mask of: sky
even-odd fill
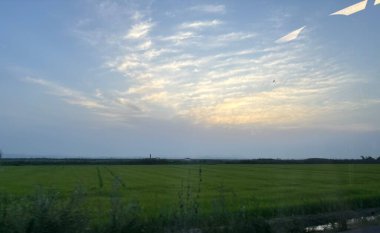
[[[168,0],[114,1],[108,0],[42,1],[0,0],[0,148],[6,156],[140,158],[150,155],[165,158],[308,158],[312,157],[335,158],[358,158],[363,155],[380,157],[380,25],[380,0],[328,0],[310,1],[292,0],[180,1]]]

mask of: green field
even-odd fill
[[[338,210],[380,206],[380,165],[361,165],[357,164],[335,165],[219,165],[134,165],[94,166],[90,165],[70,166],[0,166],[0,193],[21,196],[35,192],[40,188],[59,191],[62,195],[68,194],[78,187],[85,191],[89,205],[107,205],[109,197],[112,193],[117,193],[124,201],[137,201],[145,214],[154,214],[166,208],[175,208],[182,199],[196,199],[199,203],[201,212],[207,213],[215,207],[215,202],[222,200],[226,207],[232,210],[243,208],[254,211],[266,216],[315,213]]]

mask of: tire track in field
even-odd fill
[[[102,189],[104,185],[103,182],[103,178],[100,170],[99,167],[96,167],[98,180],[98,184],[100,189]]]
[[[112,170],[105,166],[103,168],[108,171],[111,176],[117,181],[120,183],[118,184],[121,184],[123,188],[126,188],[127,187],[125,183],[121,178],[121,177],[115,174]]]

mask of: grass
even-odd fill
[[[120,165],[98,166],[85,165],[71,166],[0,166],[0,192],[3,196],[0,206],[7,215],[18,215],[16,211],[28,213],[32,216],[39,213],[49,213],[52,219],[44,220],[43,215],[31,218],[24,216],[25,229],[39,229],[38,225],[54,222],[53,226],[63,229],[61,225],[70,226],[71,219],[83,219],[80,223],[73,221],[77,226],[67,232],[75,232],[74,229],[82,229],[77,232],[85,232],[85,229],[92,229],[91,232],[124,232],[124,228],[131,232],[131,225],[141,230],[143,226],[174,226],[178,229],[186,229],[198,226],[214,225],[214,231],[227,223],[235,229],[241,227],[245,228],[234,232],[243,232],[247,228],[252,233],[252,227],[267,231],[264,223],[257,219],[297,215],[303,215],[380,206],[380,165],[346,164],[340,165],[233,165]],[[229,232],[227,226],[222,232]]]
[[[96,166],[4,166],[0,168],[0,193],[9,193],[15,195],[23,195],[33,192],[37,186],[44,187],[68,194],[77,186],[83,187],[87,192],[89,198],[97,202],[108,195],[112,191],[115,181],[121,184],[121,194],[127,199],[133,199],[139,202],[148,212],[160,209],[161,207],[176,204],[178,193],[184,184],[191,186],[194,190],[198,189],[202,190],[199,200],[202,210],[211,209],[211,201],[220,195],[221,189],[229,199],[250,205],[250,208],[271,209],[279,209],[289,207],[298,207],[306,204],[317,205],[323,202],[366,200],[373,197],[380,197],[380,165],[202,165],[202,182],[199,182],[199,165],[174,165]]]

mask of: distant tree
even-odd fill
[[[380,161],[380,156],[376,159],[379,161]]]
[[[375,159],[371,156],[361,156],[362,160],[370,161],[374,161]]]
[[[2,151],[0,149],[0,161],[2,158]]]

